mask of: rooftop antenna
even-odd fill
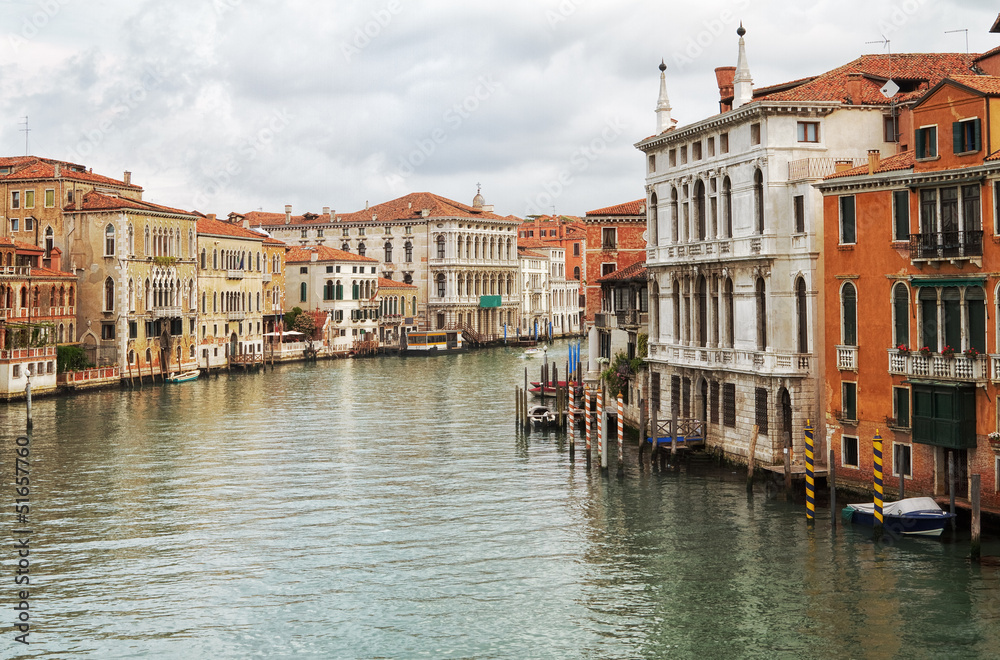
[[[24,116],[23,122],[18,122],[24,126],[24,128],[19,130],[25,133],[25,156],[29,155],[29,134],[31,130],[28,126],[28,116]]]
[[[969,54],[968,29],[967,28],[965,29],[958,29],[945,31],[944,33],[948,34],[949,33],[953,33],[964,32],[965,34],[966,49],[966,53]]]

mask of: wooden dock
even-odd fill
[[[806,468],[805,464],[792,464],[790,467],[791,476],[793,480],[805,480],[806,474]],[[778,465],[773,465],[759,466],[763,469],[781,476],[784,476],[784,466],[780,464]],[[826,466],[816,466],[814,469],[814,476],[817,478],[826,477],[828,473]]]

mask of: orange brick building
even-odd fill
[[[640,199],[629,202],[587,212],[584,219],[586,230],[586,258],[584,284],[586,294],[585,318],[587,325],[593,325],[596,314],[601,313],[601,286],[597,279],[646,260],[647,233],[646,200]]]
[[[562,216],[536,216],[530,217],[523,222],[518,232],[519,239],[536,239],[551,246],[557,246],[565,249],[566,273],[566,279],[582,280],[585,270],[586,238],[586,227],[579,217],[573,216]]]
[[[949,463],[954,464],[956,498],[968,497],[970,474],[980,474],[983,506],[1000,512],[1000,448],[989,435],[998,431],[1000,368],[1000,140],[1000,77],[965,75],[947,78],[928,91],[912,108],[905,124],[915,128],[901,140],[913,148],[883,161],[873,152],[867,165],[834,174],[818,185],[824,195],[825,376],[829,445],[835,453],[838,482],[871,485],[873,474],[873,438],[878,430],[882,438],[887,499],[894,498],[902,472],[907,494],[949,495]],[[979,57],[986,65],[995,66],[1000,51]]]

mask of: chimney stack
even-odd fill
[[[322,215],[327,217],[328,219],[330,215],[330,207],[325,205],[322,209]]]
[[[852,160],[848,159],[837,159],[835,162],[835,172],[838,173],[851,169],[853,165]]]
[[[242,216],[241,223],[244,229],[250,229],[250,225],[249,220],[246,216]]]
[[[56,271],[61,271],[61,250],[57,247],[52,247],[49,253],[49,268]]]
[[[54,177],[56,178],[60,178],[61,176],[61,164],[59,163],[55,163],[54,166]]]
[[[285,208],[285,223],[286,225],[290,224],[291,220],[292,205],[286,203]]]
[[[871,149],[867,151],[868,157],[868,174],[874,174],[880,164],[880,150],[876,149]]]
[[[858,72],[852,72],[847,75],[846,91],[852,105],[860,105],[863,93],[863,75]]]
[[[213,213],[208,213],[210,214],[206,214],[206,218],[210,220],[217,220],[217,215]]]
[[[715,73],[720,96],[720,103],[725,100],[733,97],[734,91],[733,83],[736,70],[736,66],[715,67]],[[728,110],[731,104],[726,104]]]
[[[132,185],[131,184],[131,172],[129,171],[124,171],[123,177],[123,181],[126,186]]]

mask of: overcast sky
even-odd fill
[[[643,197],[643,156],[631,145],[654,132],[660,58],[665,59],[673,114],[683,125],[718,112],[714,67],[736,64],[738,22],[743,20],[753,83],[763,86],[820,73],[867,53],[886,53],[885,45],[865,43],[888,37],[892,52],[965,52],[967,30],[970,52],[982,52],[1000,44],[1000,36],[987,33],[998,13],[983,0],[824,0],[800,3],[772,0],[675,1],[521,0],[462,2],[439,0],[375,0],[370,2],[287,0],[7,0],[0,3],[0,118],[0,142],[4,156],[24,154],[23,116],[29,116],[31,154],[79,162],[114,177],[129,169],[149,201],[221,215],[252,210],[319,212],[324,205],[345,213],[416,191],[429,191],[470,204],[478,183],[500,214],[559,213],[574,214]]]

